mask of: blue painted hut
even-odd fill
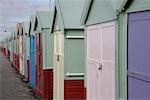
[[[29,67],[30,72],[29,77],[30,77],[29,82],[32,88],[35,88],[36,84],[36,67],[35,63],[36,65],[35,60],[35,51],[36,53],[35,46],[35,38],[34,31],[35,15],[31,15],[30,18],[29,27],[29,31],[28,31],[30,38],[30,69]]]

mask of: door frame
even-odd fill
[[[54,45],[53,60],[54,66],[53,70],[54,74],[53,89],[53,99],[56,100],[60,100],[58,99],[64,100],[64,33],[61,31],[57,29],[54,33]],[[58,37],[60,40],[58,44],[59,46],[58,45],[59,49],[57,53],[57,51],[56,42],[55,42],[57,39]],[[57,64],[61,64],[59,66],[60,68],[57,67],[56,68],[56,62],[59,61],[59,63],[57,63]],[[61,68],[60,72],[59,70]]]

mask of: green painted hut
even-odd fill
[[[82,13],[85,1],[83,0],[74,0],[70,1],[66,0],[56,0],[55,5],[54,12],[55,10],[54,17],[55,15],[54,20],[53,26],[52,33],[54,36],[54,58],[53,62],[54,70],[54,83],[53,81],[54,87],[53,85],[54,100],[57,100],[61,98],[68,99],[83,99],[84,97],[84,74],[85,58],[85,54],[84,50],[85,46],[84,41],[84,27],[80,25],[80,20]],[[78,86],[76,89],[75,86],[78,85]],[[68,94],[71,92],[73,94]]]
[[[142,93],[138,93],[141,95],[135,95],[131,93],[139,94],[135,91],[149,91],[145,89],[144,90],[140,89],[148,86],[134,81],[133,80],[135,79],[130,77],[134,77],[138,79],[139,79],[138,75],[140,76],[140,75],[135,73],[131,70],[129,68],[130,64],[129,63],[131,62],[131,64],[136,64],[132,62],[128,59],[133,59],[134,56],[139,54],[141,53],[135,54],[129,58],[130,54],[129,55],[129,50],[133,51],[133,48],[132,50],[127,47],[132,44],[131,48],[132,47],[134,47],[132,43],[134,43],[135,35],[130,41],[132,41],[130,45],[129,43],[129,32],[135,32],[135,29],[136,25],[133,25],[134,21],[137,21],[140,26],[136,29],[142,30],[142,22],[144,19],[148,20],[148,17],[144,17],[144,13],[146,13],[145,16],[149,16],[148,12],[150,5],[149,1],[143,0],[91,0],[87,0],[84,9],[81,20],[81,23],[85,25],[86,45],[86,64],[85,71],[86,75],[85,80],[86,94],[87,99],[93,98],[96,99],[106,99],[113,98],[118,100],[131,99],[135,99],[139,98],[144,99],[148,97],[147,93],[146,95],[145,93],[144,97]],[[139,89],[139,87],[136,88],[134,84],[132,83],[137,83],[137,86],[144,86]],[[131,19],[131,21],[129,16],[135,16],[138,18],[132,18]],[[134,31],[128,29],[132,28]],[[103,84],[100,87],[99,84]],[[94,79],[93,78],[93,77],[98,77]],[[130,22],[131,24],[132,22],[131,27],[130,26]],[[107,91],[102,91],[106,89]],[[144,24],[145,26],[148,24]],[[96,54],[93,52],[97,52]],[[134,86],[130,85],[133,84]],[[133,68],[132,66],[131,69]],[[92,93],[90,92],[93,91]],[[109,90],[109,95],[108,93]]]

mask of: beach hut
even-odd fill
[[[150,27],[149,29],[150,23],[150,2],[146,0],[121,0],[122,6],[118,10],[118,24],[119,29],[118,33],[119,43],[119,49],[118,53],[119,57],[119,68],[120,66],[119,73],[120,89],[120,93],[123,97],[124,99],[133,100],[138,100],[136,99],[144,100],[148,100],[150,97],[149,93],[150,91],[150,63],[149,61],[150,57],[149,53],[150,49],[149,45],[150,37]]]
[[[2,39],[1,44],[1,52],[4,53],[4,43]]]
[[[86,61],[85,74],[86,72],[85,84],[86,96],[87,100],[114,100],[117,98],[118,86],[118,77],[117,72],[118,72],[116,67],[117,65],[117,61],[116,63],[117,58],[115,58],[117,54],[116,51],[116,44],[115,44],[117,39],[115,34],[116,34],[117,23],[116,18],[117,18],[116,11],[118,5],[116,3],[120,1],[108,0],[87,0],[85,4],[81,19],[81,23],[85,25],[86,45]]]
[[[7,40],[7,55],[8,59],[10,59],[10,55],[11,43],[10,45],[11,41],[11,37],[9,36]]]
[[[15,43],[16,35],[14,31],[13,33],[13,51],[12,49],[13,55],[13,66],[16,67],[16,57],[15,46],[16,46]]]
[[[8,59],[9,57],[9,37],[6,37],[5,42],[5,55]]]
[[[12,52],[11,57],[12,67],[14,64],[14,30],[12,33],[12,47],[11,54]]]
[[[3,43],[4,43],[3,47],[4,45],[3,49],[4,47],[4,54],[6,57],[7,51],[7,40],[6,42],[7,38],[6,40],[5,38]]]
[[[10,56],[10,36],[8,36],[7,39],[7,55],[6,55],[9,60]]]
[[[23,59],[24,55],[23,50],[23,24],[22,23],[18,23],[17,25],[18,39],[18,51],[19,55],[18,53],[19,57],[19,66],[20,70],[19,68],[19,72],[22,76],[23,79],[24,77],[24,64]]]
[[[85,78],[86,82],[85,86],[87,90],[87,99],[89,100],[100,99],[104,99],[108,100],[113,99],[127,99],[131,100],[136,99],[148,99],[150,98],[148,94],[150,89],[148,87],[150,86],[150,82],[148,81],[148,77],[150,73],[148,69],[149,62],[146,60],[149,59],[149,55],[147,55],[149,49],[148,45],[146,45],[149,40],[148,32],[150,31],[148,27],[142,27],[150,25],[149,18],[150,14],[148,10],[150,10],[150,3],[145,0],[144,1],[138,0],[120,0],[116,1],[110,0],[111,1],[105,0],[88,0],[85,5],[81,20],[81,23],[85,25],[86,31],[86,49],[87,47],[86,54],[86,71],[87,77]],[[96,46],[100,44],[100,47]],[[115,67],[110,67],[113,65]],[[97,52],[96,54],[93,52]]]
[[[36,51],[35,46],[35,40],[34,27],[35,23],[34,25],[35,21],[35,15],[31,15],[30,18],[29,27],[29,31],[28,31],[30,38],[30,66],[29,71],[30,69],[29,73],[30,71],[29,75],[30,79],[29,78],[29,82],[32,88],[35,88],[36,84],[36,67],[35,63],[36,65],[35,60],[35,55]]]
[[[27,33],[29,29],[29,23],[27,22],[23,22],[22,26],[23,30],[23,52],[24,54],[23,58],[24,66],[24,71],[25,81],[28,81],[29,79],[29,62],[27,56],[28,58],[29,52],[29,46],[26,45],[29,45],[29,39],[26,38],[28,38],[27,34],[28,35]],[[28,51],[28,56],[27,54]]]
[[[53,22],[54,12],[46,11],[37,11],[35,17],[34,33],[37,33],[35,34],[36,46],[36,87],[35,92],[40,95],[41,99],[44,100],[52,100],[53,98],[53,35],[51,34],[52,26]]]
[[[9,58],[12,63],[12,45],[13,35],[11,31],[11,34],[9,38]]]
[[[14,34],[13,38],[14,36],[13,41],[13,62],[15,67],[18,72],[19,72],[19,61],[18,48],[18,37],[19,33],[16,31],[15,30]]]
[[[54,36],[54,42],[53,65],[54,69],[53,92],[53,96],[54,100],[64,100],[62,99],[69,100],[76,99],[76,100],[80,99],[80,100],[84,99],[84,74],[85,58],[84,47],[85,49],[84,40],[84,27],[80,25],[80,20],[84,5],[85,0],[70,0],[72,1],[64,0],[56,0],[55,4],[55,6],[56,4],[54,16],[55,14],[53,26],[52,33]]]
[[[12,62],[13,66],[15,66],[15,44],[14,46],[15,42],[15,32],[11,33],[13,34],[12,45],[12,57],[13,55],[12,59],[13,57]]]
[[[26,33],[26,48],[25,46],[26,50],[26,57],[27,69],[28,69],[27,72],[28,73],[27,78],[29,82],[30,78],[30,35],[28,31]],[[28,26],[30,25],[26,25],[26,27]],[[30,27],[26,28],[26,29],[30,29],[28,28]],[[29,24],[29,23],[28,22],[28,24]]]

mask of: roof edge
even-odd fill
[[[118,16],[121,12],[126,10],[131,4],[134,0],[124,0],[120,6],[117,10],[117,14]]]
[[[83,10],[80,21],[81,25],[84,25],[86,21],[88,16],[91,9],[92,3],[93,5],[94,0],[87,0],[89,1],[85,1],[84,9]]]

